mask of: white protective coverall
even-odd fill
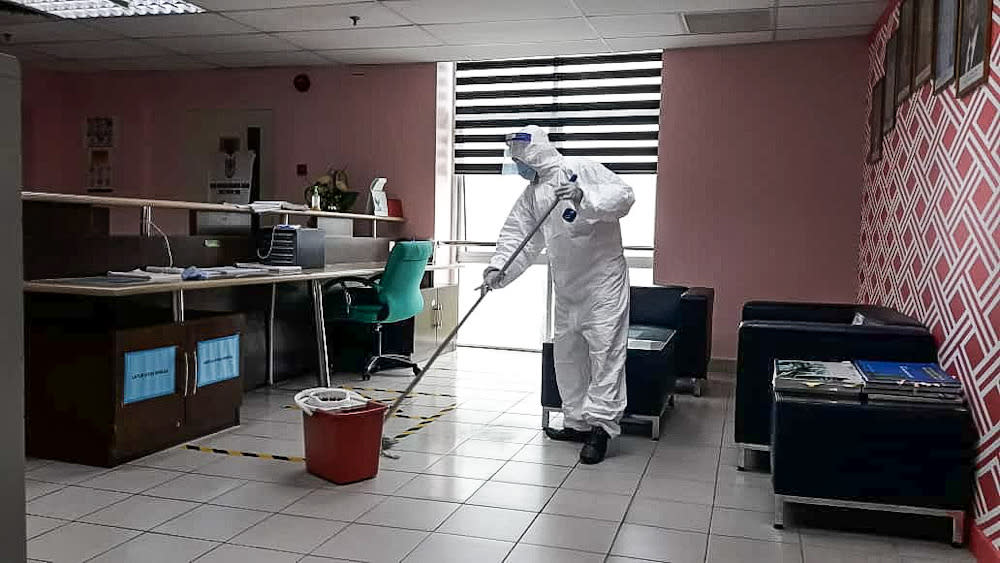
[[[509,284],[527,269],[543,249],[547,248],[553,278],[555,299],[554,356],[557,383],[563,403],[565,427],[586,431],[593,426],[602,427],[611,438],[620,434],[619,422],[626,406],[625,369],[629,312],[629,287],[628,270],[623,251],[619,220],[627,214],[634,202],[633,189],[604,166],[588,159],[562,156],[549,141],[546,133],[538,126],[529,126],[521,131],[532,135],[529,143],[511,143],[511,157],[532,167],[538,173],[516,202],[500,233],[496,252],[489,265],[500,270],[519,244],[555,200],[554,189],[574,173],[578,176],[577,185],[584,192],[573,223],[565,221],[561,215],[572,203],[559,204],[498,283],[498,288]]]

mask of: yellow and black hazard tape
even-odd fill
[[[248,457],[281,461],[300,462],[304,462],[306,458],[299,456],[288,456],[272,454],[252,452],[248,452],[218,448],[214,448],[192,444],[188,444],[183,447],[189,450],[239,457]]]
[[[409,436],[413,434],[457,408],[457,405],[451,405],[440,410],[437,414],[426,417],[419,417],[422,421],[394,436],[394,439],[400,439]],[[415,417],[404,416],[401,418],[413,418]]]
[[[347,386],[342,386],[342,388],[355,391],[384,392],[402,394],[404,391],[394,389],[382,388],[359,387]],[[438,397],[445,397],[454,398],[455,395],[439,393],[435,393],[416,391],[411,391],[410,395],[416,395]]]

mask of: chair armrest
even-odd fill
[[[707,370],[711,355],[713,311],[714,305],[714,289],[705,287],[692,287],[685,291],[680,298],[677,326],[679,330],[676,349],[677,360],[676,365],[678,377],[707,378]]]
[[[341,287],[344,300],[344,315],[349,317],[354,299],[352,294],[352,290],[365,290],[369,291],[373,290],[377,293],[379,289],[379,285],[374,279],[354,276],[347,276],[331,280],[323,285],[323,294],[337,287]],[[355,283],[360,285],[360,287],[351,287],[346,284]]]
[[[814,303],[800,302],[754,301],[745,302],[742,312],[741,320],[746,321],[758,320],[763,321],[792,321],[849,324],[858,305],[848,304]]]

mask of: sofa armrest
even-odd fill
[[[678,341],[675,353],[677,357],[676,366],[678,377],[705,378],[711,355],[713,309],[714,305],[714,289],[705,287],[691,287],[681,295],[677,322],[678,334]]]
[[[770,439],[771,383],[774,359],[792,359],[830,361],[855,360],[861,359],[891,361],[937,362],[937,351],[933,336],[923,327],[872,325],[848,325],[832,323],[766,321],[745,321],[740,324],[737,365],[736,442],[756,444],[768,444]]]
[[[858,305],[842,304],[764,301],[750,301],[744,304],[741,320],[746,321],[789,321],[849,324]]]

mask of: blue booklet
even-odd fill
[[[959,387],[960,383],[954,378],[947,374],[937,363],[884,362],[880,361],[856,361],[855,365],[864,375],[870,384],[878,382],[887,382],[903,384],[924,385],[952,387]]]

